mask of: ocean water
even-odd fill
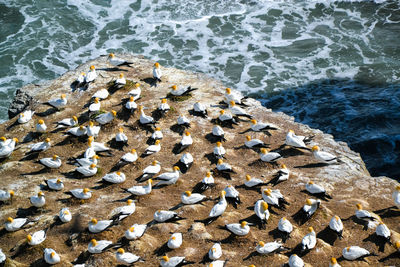
[[[145,1],[105,0],[0,0],[0,105],[0,120],[7,120],[7,109],[16,89],[28,83],[40,83],[56,77],[88,60],[110,52],[127,52],[141,54],[165,65],[202,72],[221,80],[228,86],[238,89],[262,101],[266,106],[295,116],[296,120],[333,134],[337,140],[346,141],[355,150],[361,153],[372,175],[386,175],[399,179],[400,147],[400,1],[332,1],[326,0],[312,1],[288,0],[284,1],[268,0],[149,0]]]

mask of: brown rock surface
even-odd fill
[[[12,202],[1,205],[0,221],[4,222],[7,217],[22,217],[28,215],[37,222],[17,232],[7,233],[3,230],[0,235],[0,247],[6,255],[14,260],[9,266],[21,264],[42,264],[43,248],[51,247],[61,255],[62,263],[58,266],[67,266],[86,250],[90,239],[118,241],[133,223],[141,224],[151,222],[155,210],[172,208],[180,202],[180,193],[190,189],[204,177],[206,172],[216,167],[205,155],[211,152],[215,145],[204,138],[212,129],[211,119],[218,116],[225,89],[221,83],[201,74],[163,67],[164,80],[156,87],[152,87],[143,80],[152,76],[153,62],[139,57],[125,55],[126,59],[135,63],[133,68],[124,68],[120,71],[107,71],[108,66],[104,57],[89,62],[40,87],[28,86],[24,88],[39,102],[45,102],[63,93],[67,93],[68,107],[55,113],[46,105],[38,105],[33,120],[23,125],[14,125],[15,118],[0,125],[1,133],[8,138],[16,137],[21,141],[25,139],[29,132],[34,132],[37,119],[43,119],[50,131],[33,141],[21,142],[11,156],[2,162],[0,168],[0,189],[15,189],[15,197]],[[222,259],[229,259],[227,266],[279,266],[285,263],[288,257],[281,255],[255,256],[246,261],[242,260],[253,252],[258,241],[273,241],[273,236],[269,233],[276,228],[280,218],[285,216],[293,223],[295,230],[284,246],[295,248],[311,225],[319,233],[327,227],[332,216],[337,215],[342,218],[345,230],[343,240],[336,240],[333,246],[319,239],[316,248],[301,258],[312,266],[327,266],[331,256],[339,258],[344,247],[357,244],[379,255],[365,259],[372,266],[400,265],[398,257],[387,257],[396,251],[387,243],[384,252],[378,252],[372,228],[365,230],[352,219],[356,203],[361,202],[367,210],[376,212],[393,232],[400,232],[400,210],[387,208],[394,206],[391,195],[396,185],[395,181],[385,177],[371,177],[358,154],[350,150],[345,143],[334,141],[333,137],[295,122],[289,116],[266,109],[256,100],[248,99],[248,112],[258,120],[275,124],[280,128],[269,137],[262,133],[249,132],[252,137],[261,139],[270,144],[273,150],[283,145],[287,131],[292,128],[299,135],[315,135],[311,145],[317,144],[324,150],[338,155],[344,163],[327,166],[317,166],[310,152],[284,148],[282,152],[283,158],[278,162],[286,164],[292,173],[289,180],[277,185],[290,204],[285,211],[273,209],[265,231],[252,226],[249,235],[222,244],[223,254]],[[93,177],[82,179],[69,174],[76,167],[66,163],[68,159],[79,156],[85,151],[87,143],[74,138],[67,138],[63,131],[53,132],[56,121],[76,115],[83,126],[88,124],[87,108],[83,108],[96,91],[108,87],[107,83],[118,77],[121,71],[127,79],[142,84],[142,98],[136,102],[146,107],[145,113],[149,115],[155,110],[174,84],[199,88],[190,98],[181,102],[168,101],[172,109],[157,125],[161,127],[164,135],[159,153],[139,160],[134,164],[124,166],[121,170],[128,178],[123,184],[100,187],[98,183],[105,174],[109,172],[123,154],[134,147],[140,155],[145,149],[149,133],[137,126],[138,111],[129,117],[121,104],[125,102],[127,90],[122,88],[102,102],[102,110],[116,109],[118,116],[110,125],[102,126],[97,142],[107,143],[113,139],[119,127],[123,127],[128,137],[128,146],[123,150],[113,149],[113,156],[99,158],[100,173]],[[160,259],[153,253],[168,240],[171,232],[183,232],[183,245],[178,249],[168,252],[169,256],[187,256],[187,260],[198,262],[194,266],[205,266],[200,263],[214,242],[225,239],[230,234],[218,227],[247,218],[254,214],[252,207],[261,196],[260,192],[238,188],[242,202],[236,211],[230,204],[224,215],[215,222],[205,227],[196,224],[194,220],[206,218],[215,201],[208,201],[201,205],[180,208],[176,212],[187,219],[177,224],[161,224],[150,227],[141,239],[123,247],[127,250],[142,257],[147,261],[136,266],[157,266]],[[121,189],[133,186],[142,169],[155,159],[161,162],[162,172],[170,171],[182,154],[174,155],[171,150],[182,137],[172,128],[181,112],[191,120],[190,131],[195,143],[186,150],[193,155],[195,161],[190,170],[181,176],[177,184],[153,190],[152,194],[138,198],[136,212],[108,231],[97,234],[89,234],[85,229],[70,247],[66,243],[72,232],[86,227],[91,218],[108,219],[111,210],[124,204],[120,201],[130,196]],[[246,174],[269,181],[280,166],[258,163],[259,154],[249,149],[235,149],[244,143],[246,134],[238,134],[249,128],[250,122],[243,121],[233,129],[225,128],[227,141],[222,144],[227,150],[226,162],[230,163],[236,171],[231,180],[214,175],[217,186],[203,193],[214,200],[229,183],[235,186],[242,185]],[[316,183],[323,185],[334,199],[322,202],[321,207],[313,217],[303,225],[296,224],[292,217],[303,205],[308,195],[303,192],[305,183],[312,179]],[[9,251],[22,242],[28,234],[50,226],[62,207],[69,207],[76,221],[55,226],[50,229],[46,241],[41,245],[23,250],[17,254]],[[64,161],[60,169],[45,171],[36,159],[22,160],[33,143],[46,138],[52,139],[52,148],[39,154],[38,159],[56,154]],[[70,85],[81,71],[87,71],[92,64],[96,65],[98,76],[96,82],[86,91],[71,91]],[[116,266],[114,250],[92,256],[86,262],[87,266]],[[71,189],[86,187],[93,188],[93,197],[86,202],[73,201],[63,193]],[[42,188],[46,196],[46,205],[42,210],[32,213],[28,197],[37,193]],[[210,119],[192,116],[188,113],[195,101],[200,101],[207,106]],[[66,186],[62,192],[47,191],[44,180],[60,176]],[[341,261],[341,266],[365,266],[361,261]]]

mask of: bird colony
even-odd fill
[[[66,266],[214,266],[335,266],[400,265],[400,186],[386,177],[371,178],[358,155],[348,149],[347,145],[334,142],[332,137],[294,122],[288,116],[271,112],[254,100],[203,75],[165,67],[139,57],[110,54],[107,58],[101,57],[31,92],[37,101],[15,118],[1,125],[2,136],[0,140],[1,204],[0,263],[9,266],[23,264],[35,266],[53,265]]]

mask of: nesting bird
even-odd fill
[[[170,94],[174,96],[183,96],[187,95],[191,92],[198,89],[199,88],[193,88],[190,86],[186,87],[188,88],[183,88],[177,89],[179,88],[175,85],[174,84],[171,88]]]
[[[92,196],[92,191],[89,190],[91,189],[85,188],[83,189],[73,189],[68,192],[66,192],[66,194],[70,194],[74,197],[78,199],[86,200],[91,198]]]
[[[101,114],[95,117],[96,122],[97,122],[102,125],[109,123],[115,118],[117,114],[116,111],[112,110],[110,112],[104,113]]]
[[[167,98],[166,100],[165,98],[161,100],[161,104],[159,105],[158,110],[161,114],[161,115],[165,115],[170,109],[170,107],[168,103],[167,102]]]
[[[225,227],[228,231],[235,235],[240,236],[244,236],[248,234],[250,230],[250,228],[247,222],[245,221],[240,222],[242,223],[236,223],[226,224]]]
[[[362,259],[369,256],[374,256],[374,254],[372,254],[367,250],[358,246],[349,246],[351,247],[346,247],[342,250],[342,254],[345,259],[348,260],[357,260]]]
[[[68,208],[62,208],[59,213],[58,216],[61,222],[66,223],[70,221],[71,221],[72,217],[72,215]]]
[[[140,85],[139,83],[135,83],[134,87],[130,92],[129,90],[128,95],[133,97],[134,101],[138,100],[140,98],[141,94],[141,90]]]
[[[118,89],[119,89],[125,86],[126,84],[126,80],[123,73],[120,73],[119,77],[114,81],[114,87]]]
[[[234,186],[230,185],[226,186],[224,189],[225,193],[226,192],[225,196],[228,202],[231,203],[237,210],[237,207],[241,202],[240,198],[239,193],[235,188]]]
[[[263,228],[264,227],[267,222],[270,216],[270,213],[268,209],[268,204],[263,200],[259,200],[255,203],[254,207],[254,211],[256,215],[260,220],[260,224]]]
[[[338,162],[338,158],[336,156],[324,151],[321,151],[319,147],[317,146],[313,146],[312,149],[313,155],[316,160],[320,163],[330,164],[332,163],[336,163]]]
[[[222,141],[226,141],[225,136],[224,138],[225,133],[223,129],[220,126],[216,125],[215,125],[212,130],[212,136],[216,138],[217,140],[221,142]]]
[[[68,127],[76,126],[78,123],[78,118],[76,116],[72,116],[72,118],[67,118],[57,122],[57,128]]]
[[[81,125],[77,127],[74,127],[68,130],[67,133],[68,134],[70,134],[74,136],[79,137],[83,136],[87,134],[87,128]]]
[[[144,224],[133,224],[129,229],[125,231],[124,236],[126,239],[130,240],[134,240],[139,238],[142,237],[146,230],[148,226]]]
[[[230,100],[232,101],[229,101],[229,111],[234,115],[237,117],[245,117],[249,119],[252,119],[252,116],[249,114],[243,109],[237,106],[236,105],[234,100]]]
[[[278,152],[271,152],[265,148],[261,148],[260,151],[260,160],[264,162],[272,163],[276,161],[282,157]]]
[[[140,116],[139,120],[140,124],[145,125],[151,125],[155,123],[155,122],[154,118],[145,114],[143,110],[143,106],[139,105],[138,107],[139,113],[140,111]]]
[[[182,233],[173,233],[169,239],[168,240],[167,244],[168,248],[172,249],[176,249],[180,247],[182,244]]]
[[[26,110],[22,112],[21,112],[18,117],[18,123],[23,124],[29,122],[32,118],[32,117],[35,112],[31,110]]]
[[[51,147],[50,138],[46,138],[44,142],[39,142],[32,145],[30,152],[41,152],[45,151]]]
[[[64,185],[60,178],[56,178],[54,179],[45,180],[46,183],[49,189],[59,191],[63,189],[64,187]]]
[[[137,105],[133,96],[130,96],[129,100],[126,102],[125,107],[128,110],[132,113],[133,112],[137,109]]]
[[[305,251],[313,249],[315,246],[317,241],[316,238],[316,234],[313,228],[314,227],[309,227],[308,230],[308,234],[305,235],[302,240],[301,244],[302,248],[301,246],[302,251]]]
[[[60,262],[60,257],[53,249],[49,248],[45,248],[44,251],[44,258],[45,262],[51,265],[52,265],[56,264]]]
[[[343,224],[340,218],[341,217],[334,215],[336,216],[333,216],[329,223],[329,228],[336,233],[340,240],[341,239],[343,238]]]
[[[143,168],[142,174],[139,178],[140,183],[141,182],[145,181],[150,178],[151,178],[156,174],[160,172],[161,168],[160,162],[159,162],[155,160],[153,161],[152,161],[151,165],[147,166],[144,170]]]
[[[62,163],[60,157],[57,155],[53,155],[53,157],[49,158],[43,158],[38,161],[43,165],[48,168],[55,169],[53,168],[58,168],[60,167]]]
[[[136,262],[141,261],[141,258],[138,256],[134,254],[129,252],[124,252],[126,251],[122,248],[119,248],[116,253],[116,258],[117,262],[124,264],[130,265]]]
[[[41,191],[39,191],[37,195],[33,196],[30,197],[30,201],[31,205],[37,208],[39,208],[43,207],[46,203],[45,197],[43,192]]]
[[[107,250],[116,246],[116,244],[113,244],[112,241],[104,240],[100,240],[98,241],[94,239],[92,239],[89,244],[88,247],[88,252],[92,254],[98,254],[103,252]]]
[[[107,61],[113,66],[119,67],[120,66],[125,66],[132,67],[133,62],[130,62],[115,56],[115,54],[114,53],[110,53],[107,58]]]
[[[179,142],[176,150],[178,155],[180,153],[191,145],[193,144],[193,140],[190,133],[191,132],[185,131],[184,135],[183,135],[181,140],[180,143]]]
[[[274,206],[280,209],[286,209],[286,207],[285,206],[289,204],[285,199],[278,188],[273,190],[269,189],[264,189],[262,192],[262,196],[265,202],[267,202],[269,205]]]
[[[218,159],[226,158],[225,157],[226,151],[224,147],[223,147],[221,142],[217,142],[216,145],[213,150],[213,155]]]
[[[303,206],[302,211],[304,212],[307,219],[311,218],[315,213],[319,207],[321,203],[321,201],[320,200],[310,199],[306,199],[306,204]]]
[[[290,221],[285,218],[287,217],[283,217],[279,220],[278,225],[278,230],[284,235],[284,239],[286,239],[290,237],[290,234],[293,230],[293,226],[290,222]]]
[[[41,133],[45,133],[47,129],[47,127],[43,120],[39,120],[37,124],[36,125],[36,132]]]
[[[119,128],[119,132],[117,133],[115,137],[115,141],[118,143],[125,144],[128,142],[128,138],[124,132],[123,128],[121,128],[123,127]]]
[[[248,135],[246,137],[245,146],[248,148],[264,148],[269,147],[261,140],[256,138],[254,139],[250,138],[252,137]]]
[[[289,179],[290,173],[289,169],[287,168],[285,164],[282,164],[281,167],[278,171],[273,177],[273,179],[271,179],[270,183],[274,185],[272,186],[275,186],[280,183]]]
[[[15,149],[16,144],[20,141],[16,138],[11,139],[9,142],[5,144],[1,147],[0,148],[0,158],[6,158],[10,156]]]
[[[325,199],[326,198],[331,199],[332,197],[328,194],[327,194],[325,189],[320,185],[315,184],[313,181],[309,181],[306,185],[305,188],[309,193],[313,195],[318,197],[319,198]]]
[[[276,130],[280,129],[276,126],[272,124],[268,124],[266,123],[260,122],[254,119],[252,119],[251,122],[252,124],[250,129],[255,132],[263,132],[268,134],[269,135],[270,135],[268,131],[269,130]]]
[[[61,94],[60,98],[52,99],[45,103],[57,109],[58,109],[62,108],[66,106],[68,101],[67,102],[66,94]]]
[[[251,188],[265,185],[268,183],[263,183],[265,182],[258,178],[253,178],[249,175],[247,175],[245,176],[245,180],[244,184],[245,186]]]
[[[231,126],[233,124],[239,125],[236,119],[230,113],[226,113],[225,110],[222,109],[221,108],[219,117],[217,119],[222,125],[226,125],[227,124]]]
[[[0,190],[0,201],[4,202],[9,201],[11,201],[15,193],[13,190],[9,190],[5,191],[4,190]]]
[[[30,223],[30,219],[29,221],[28,218],[16,218],[14,219],[10,217],[8,217],[7,220],[4,225],[5,229],[9,232],[13,232],[19,230],[29,223]]]
[[[98,169],[96,166],[96,164],[92,163],[93,164],[81,166],[76,168],[75,171],[81,174],[85,177],[89,177],[93,176],[97,173]],[[95,154],[94,156],[96,156]]]
[[[260,254],[265,254],[278,253],[281,251],[287,250],[285,249],[280,241],[276,241],[265,243],[262,241],[260,241],[256,247],[256,251]]]
[[[30,234],[27,235],[27,243],[32,246],[38,245],[42,243],[46,238],[47,234],[46,236],[47,229],[45,230],[41,230],[34,233],[32,235]]]
[[[211,260],[215,260],[219,259],[222,255],[222,249],[220,244],[219,243],[215,243],[210,249],[208,253],[208,258]]]
[[[133,200],[129,199],[126,201],[126,205],[121,207],[117,207],[117,208],[113,210],[112,215],[113,220],[116,219],[119,221],[121,221],[129,216],[135,212],[136,208],[135,202]]]
[[[229,88],[226,88],[225,90],[224,101],[227,105],[228,104],[232,101],[233,101],[237,104],[244,104],[243,101],[243,100],[247,99],[238,91],[233,91]]]
[[[289,130],[289,131],[286,136],[285,145],[295,148],[310,150],[306,145],[305,142],[311,141],[309,139],[303,136],[297,136],[294,132],[293,130]]]
[[[90,83],[92,83],[96,80],[97,76],[96,70],[94,65],[91,65],[89,70],[86,76],[85,77],[85,85],[83,85],[87,87]]]
[[[168,185],[175,184],[179,178],[180,173],[180,169],[178,166],[174,166],[173,168],[173,172],[166,172],[161,174],[154,179],[156,180],[160,180],[160,182],[155,186],[158,187],[162,185]]]
[[[150,193],[151,193],[152,189],[152,179],[149,179],[146,184],[147,185],[142,185],[132,186],[131,188],[125,189],[124,190],[130,193],[135,196],[141,196],[146,195]]]
[[[150,138],[155,141],[156,140],[161,140],[163,138],[163,134],[160,127],[156,127],[154,132],[152,134]]]
[[[124,173],[117,171],[118,172],[109,173],[102,177],[102,180],[106,182],[114,184],[123,183],[126,179],[126,177]]]
[[[193,111],[194,115],[200,116],[204,118],[207,118],[208,113],[206,107],[201,102],[197,101],[196,101],[193,106]]]
[[[94,218],[89,222],[88,227],[89,232],[94,233],[99,233],[104,231],[113,226],[117,224],[117,221],[111,220],[102,220],[98,221],[98,220]]]
[[[103,89],[99,90],[91,96],[95,99],[98,98],[98,100],[103,100],[107,98],[108,98],[109,94],[108,90],[107,89]]]

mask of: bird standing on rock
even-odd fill
[[[153,70],[153,77],[155,81],[156,82],[154,83],[161,82],[162,74],[162,72],[160,68],[160,65],[157,61],[154,65]]]

